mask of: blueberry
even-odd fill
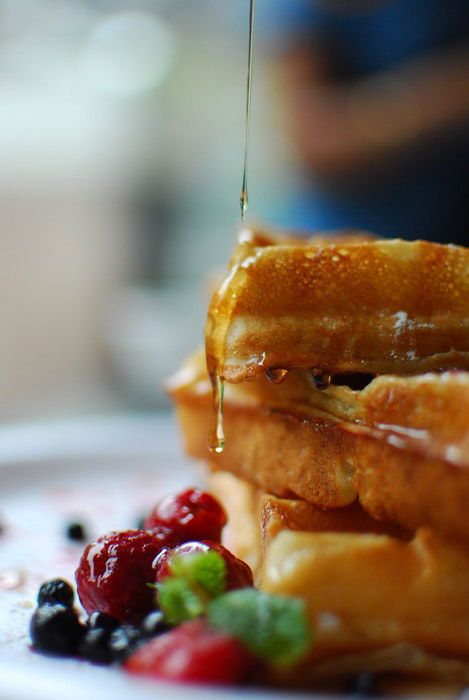
[[[349,679],[345,689],[345,694],[347,695],[359,697],[375,697],[381,694],[380,693],[376,681],[376,676],[370,672],[366,671],[362,671]]]
[[[74,609],[63,605],[46,603],[37,609],[33,615],[30,624],[30,634],[33,645],[39,651],[65,656],[74,654],[84,631],[78,619],[78,615]]]
[[[140,516],[136,521],[135,525],[136,529],[143,530],[144,528],[145,530],[144,525],[146,518],[145,516]]]
[[[74,541],[78,541],[82,542],[87,539],[86,529],[82,523],[78,521],[71,521],[66,526],[66,534],[67,538]]]
[[[83,658],[96,663],[105,664],[111,663],[113,659],[113,654],[109,646],[109,641],[112,631],[101,627],[97,627],[86,630],[86,631],[78,646],[78,655]]]
[[[166,631],[170,628],[164,620],[164,616],[162,612],[158,610],[155,610],[147,615],[142,622],[140,628],[142,636],[146,638],[151,638]]]
[[[66,607],[72,607],[74,602],[74,592],[70,584],[66,581],[60,578],[57,578],[44,582],[41,586],[38,593],[37,600],[38,606],[41,606],[45,604],[60,604]]]
[[[113,631],[110,636],[109,645],[114,660],[121,662],[125,661],[128,656],[134,651],[142,640],[142,636],[140,630],[132,625],[124,624]]]
[[[92,613],[89,617],[87,621],[87,627],[90,629],[95,629],[99,628],[107,631],[110,633],[122,624],[116,618],[112,616],[107,613],[97,611]]]

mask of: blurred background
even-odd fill
[[[243,158],[248,0],[0,0],[0,418],[4,421],[70,417],[82,414],[167,408],[163,381],[192,349],[202,343],[209,277],[218,266],[225,266],[239,223],[239,197]],[[250,217],[274,225],[304,229],[369,228],[380,234],[467,243],[468,135],[469,92],[467,88],[469,16],[467,1],[409,0],[342,2],[258,0],[249,167]]]

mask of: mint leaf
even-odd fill
[[[205,606],[202,602],[199,597],[191,588],[187,581],[181,578],[169,578],[157,585],[158,593],[158,602],[159,606],[163,612],[166,620],[171,624],[175,625],[202,615],[205,611]]]
[[[228,592],[210,603],[208,609],[208,620],[211,625],[231,634],[239,640],[255,655],[270,661],[274,664],[283,667],[291,665],[300,659],[310,648],[312,640],[311,631],[307,622],[304,602],[297,598],[267,594],[252,588],[245,588]]]
[[[227,568],[224,558],[218,553],[214,551],[209,551],[205,552],[196,552],[179,556],[177,555],[171,558],[169,565],[171,571],[174,576],[185,579],[196,591],[200,588],[210,597],[216,597],[220,595],[225,591],[226,583]]]
[[[158,603],[167,621],[171,624],[177,624],[204,614],[210,601],[224,592],[227,569],[224,558],[215,551],[174,554],[169,561],[169,569],[173,575],[156,585],[158,592]]]

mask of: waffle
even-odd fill
[[[388,528],[363,512],[358,504],[334,511],[324,512],[303,501],[277,498],[259,491],[229,474],[219,473],[209,477],[210,487],[225,505],[236,533],[241,522],[255,530],[246,541],[253,549],[249,556],[257,562],[258,578],[265,591],[297,596],[305,600],[315,637],[312,653],[299,672],[296,668],[293,675],[277,676],[274,682],[292,685],[301,677],[301,685],[315,684],[330,678],[337,679],[364,669],[382,672],[398,672],[415,676],[469,682],[469,557],[466,547],[444,539],[428,528],[419,529],[415,534]],[[231,537],[228,543],[239,555],[243,543]]]
[[[469,251],[465,248],[422,241],[408,242],[401,240],[365,240],[359,236],[331,241],[316,238],[309,241],[244,232],[232,259],[229,274],[213,298],[209,311],[206,332],[207,365],[210,375],[229,382],[248,380],[269,369],[309,369],[330,374],[356,372],[378,374],[409,374],[452,368],[469,369]]]
[[[341,386],[332,386],[324,390],[315,389],[307,372],[293,371],[282,385],[273,385],[262,375],[250,382],[226,386],[224,401],[225,450],[220,454],[208,454],[207,436],[212,416],[211,389],[201,353],[196,353],[173,379],[170,388],[180,421],[187,452],[196,458],[208,460],[212,469],[228,471],[279,497],[301,498],[323,509],[341,508],[359,500],[371,515],[413,530],[423,526],[431,527],[441,534],[469,541],[469,520],[466,515],[469,502],[469,372],[429,373],[415,377],[380,376],[360,392]]]
[[[454,692],[469,681],[469,376],[469,250],[460,247],[423,242],[384,241],[356,231],[331,240],[322,236],[309,240],[244,231],[231,261],[229,274],[212,299],[206,329],[206,367],[202,353],[196,353],[169,384],[188,453],[210,464],[210,486],[229,512],[228,546],[253,566],[258,582],[266,591],[303,598],[315,634],[311,654],[299,667],[284,673],[270,669],[265,681],[274,685],[342,689],[341,680],[366,669],[387,680],[383,690],[394,695],[392,676],[422,679],[455,683]],[[208,430],[214,452],[207,451]],[[221,416],[226,439],[222,448]]]

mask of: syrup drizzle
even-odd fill
[[[247,181],[249,136],[251,108],[251,94],[252,70],[254,17],[255,0],[250,0],[249,19],[248,52],[247,81],[247,87],[245,117],[244,154],[244,159],[242,183],[240,199],[241,221],[244,222],[246,213],[248,206],[248,190]],[[210,451],[217,453],[223,452],[225,442],[225,438],[223,426],[223,405],[224,383],[217,374],[212,377],[213,400],[212,417],[212,424],[210,430],[208,444]],[[275,382],[278,383],[284,380],[285,376]],[[278,370],[280,371],[288,374],[287,370]]]
[[[279,384],[283,383],[286,379],[289,373],[289,369],[277,368],[266,369],[265,375],[270,382],[275,384]]]
[[[213,452],[218,454],[224,451],[225,437],[223,425],[223,406],[224,384],[220,377],[216,376],[212,382],[213,387],[212,398],[213,402],[212,413],[212,422],[209,435],[208,448]]]
[[[332,378],[330,374],[318,372],[317,370],[313,369],[308,370],[312,378],[312,380],[316,389],[322,390],[326,389],[330,386]]]
[[[249,141],[251,106],[252,61],[253,55],[253,38],[254,20],[255,0],[250,0],[249,19],[248,54],[247,83],[245,119],[244,159],[242,183],[240,199],[241,221],[244,222],[249,201],[248,196],[247,176]]]

